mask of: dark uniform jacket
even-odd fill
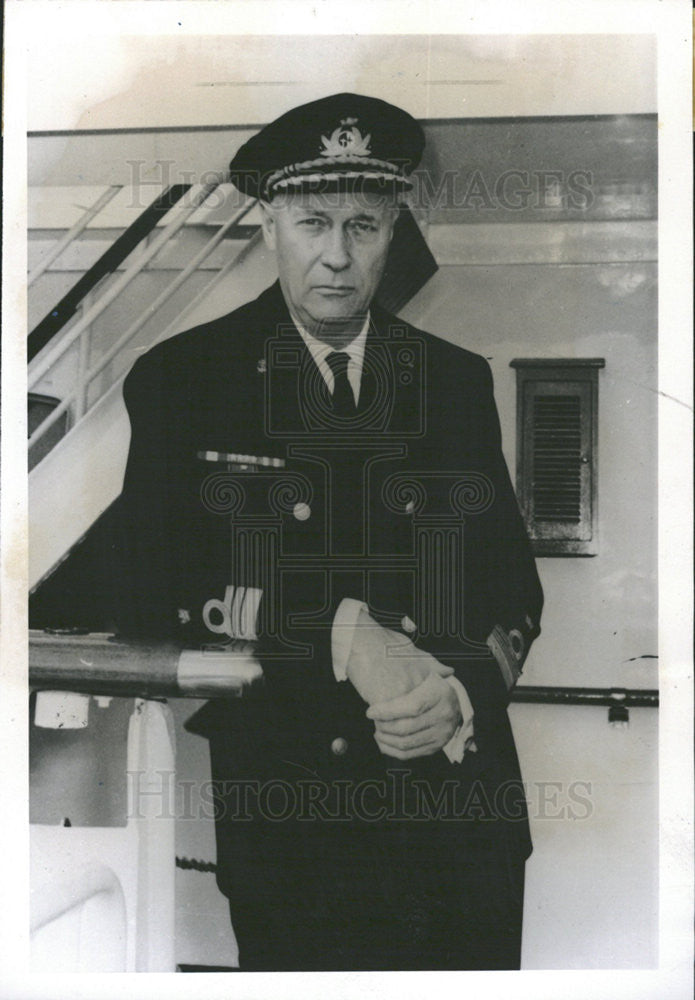
[[[125,382],[124,394],[133,429],[122,500],[121,630],[126,634],[166,639],[191,648],[255,637],[265,679],[261,689],[247,698],[210,701],[188,724],[211,741],[213,776],[218,783],[218,880],[223,891],[246,854],[279,856],[345,837],[437,838],[459,850],[503,838],[520,857],[530,853],[530,841],[517,759],[506,711],[508,692],[538,631],[543,596],[502,453],[490,368],[484,359],[423,332],[373,306],[356,417],[346,422],[334,417],[326,385],[293,323],[277,283],[254,300],[226,316],[160,343],[138,360]],[[475,750],[453,765],[442,752],[403,763],[380,753],[364,703],[349,682],[336,682],[331,662],[331,626],[336,608],[345,595],[365,601],[374,617],[453,667],[475,707]],[[259,782],[242,804],[238,782]]]

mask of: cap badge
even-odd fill
[[[372,154],[369,146],[371,133],[363,137],[360,131],[355,126],[359,119],[353,118],[346,118],[341,120],[339,127],[334,130],[329,139],[322,135],[321,139],[324,147],[321,151],[321,155],[329,157],[354,156],[368,156]]]

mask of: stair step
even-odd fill
[[[66,411],[29,450],[29,471],[38,464],[42,459],[65,435],[68,429],[68,414]],[[60,400],[48,395],[30,392],[28,396],[28,436],[30,437],[34,431],[56,408],[60,404]]]

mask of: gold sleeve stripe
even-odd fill
[[[499,665],[507,691],[511,690],[516,684],[521,673],[519,662],[523,654],[516,650],[508,633],[497,624],[487,639],[487,644]],[[518,633],[514,630],[517,637]]]

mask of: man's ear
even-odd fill
[[[399,217],[401,209],[400,205],[396,205],[389,208],[389,224],[390,228],[389,235],[389,244],[392,242],[394,234],[395,226]]]
[[[390,242],[392,241],[396,225],[400,216],[401,212],[400,207],[396,207],[392,215],[392,220],[390,238]]]
[[[264,240],[268,248],[273,251],[276,249],[276,235],[275,228],[276,220],[271,205],[263,201],[259,201],[259,205],[261,213],[261,222]]]

